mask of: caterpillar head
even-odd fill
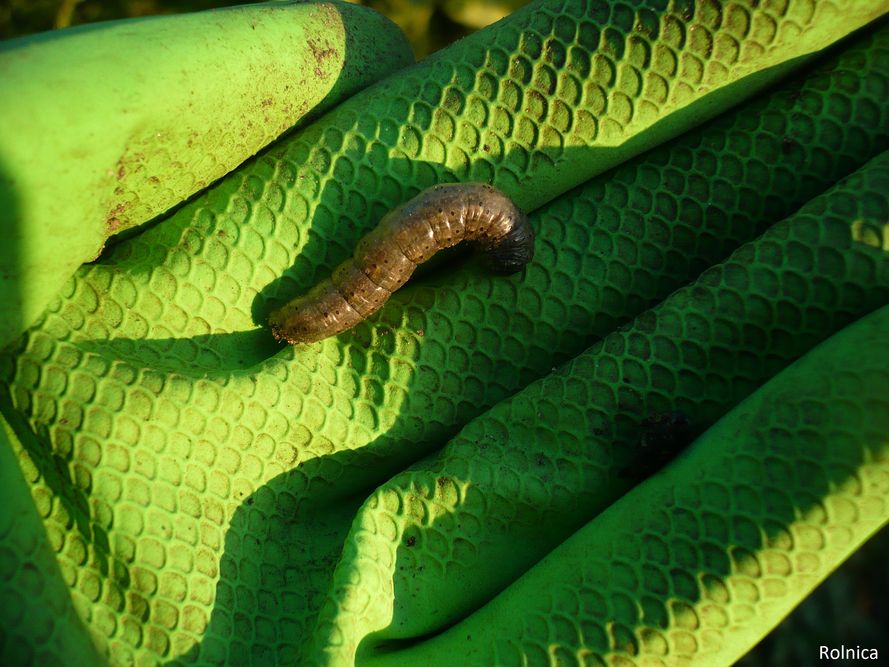
[[[534,251],[534,233],[526,217],[523,215],[515,220],[515,222],[509,232],[494,244],[486,244],[483,248],[491,270],[498,273],[509,274],[520,271],[533,259]]]

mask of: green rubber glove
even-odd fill
[[[511,664],[603,659],[611,652],[641,663],[658,654],[641,648],[648,626],[616,614],[606,639],[582,611],[615,593],[576,567],[567,538],[652,472],[651,459],[685,445],[813,346],[888,301],[883,234],[889,118],[885,105],[889,32],[873,31],[800,78],[712,122],[704,122],[810,62],[828,44],[889,9],[885,2],[842,3],[793,0],[779,13],[771,6],[641,2],[635,15],[625,4],[539,3],[356,96],[78,272],[36,324],[0,357],[0,411],[77,616],[100,654],[113,663],[290,664],[437,661]],[[491,180],[531,211],[538,238],[536,259],[520,277],[491,277],[472,264],[419,278],[372,319],[335,338],[295,349],[275,346],[263,324],[266,313],[329,272],[386,210],[440,180]],[[743,615],[719,598],[714,604],[734,621],[722,635],[668,645],[679,656],[726,661],[774,625],[776,616]],[[475,610],[499,615],[508,653],[494,640],[402,645],[450,627]],[[539,608],[540,597],[493,598],[549,553],[557,563],[534,581],[554,591],[583,576],[582,595]],[[886,516],[878,509],[857,527],[845,550],[831,548],[812,580],[823,577]],[[687,606],[697,602],[695,589],[655,585],[644,598],[657,611],[682,592]],[[558,632],[573,626],[575,642],[546,640],[515,623],[526,617]],[[682,564],[687,535],[649,541]],[[608,519],[617,540],[650,506]],[[656,498],[677,485],[670,468],[646,483]],[[725,554],[731,535],[715,534],[705,554]],[[800,586],[779,597],[785,613],[806,593]],[[708,506],[688,504],[704,523]],[[671,619],[646,618],[665,631]],[[403,469],[443,446],[439,455]],[[794,259],[778,273],[784,253]]]
[[[289,0],[173,16],[107,22],[0,42],[0,225],[4,241],[0,254],[0,347],[35,321],[77,267],[98,257],[108,237],[157,217],[236,167],[298,122],[304,121],[387,74],[412,62],[409,46],[395,25],[372,10],[340,2],[295,3]]]

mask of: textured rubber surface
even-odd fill
[[[315,637],[333,664],[348,663],[367,635],[375,642],[426,635],[441,629],[484,602],[641,479],[645,465],[682,435],[672,415],[682,415],[691,433],[701,433],[744,397],[810,348],[850,322],[889,301],[889,257],[884,246],[885,226],[889,221],[889,151],[845,181],[772,228],[626,327],[612,333],[559,370],[500,403],[470,424],[438,454],[382,485],[361,508],[347,539]],[[787,609],[797,602],[789,596]]]
[[[92,642],[72,604],[69,589],[60,574],[55,552],[47,542],[43,523],[37,512],[12,450],[8,425],[0,418],[0,508],[0,574],[3,580],[0,595],[3,605],[2,622],[0,626],[0,656],[7,665],[43,665],[62,664],[81,665],[100,664]]]
[[[365,664],[404,665],[730,665],[831,571],[889,519],[889,348],[885,344],[889,323],[889,308],[883,308],[840,332],[773,379],[725,417],[661,473],[636,488],[582,528],[482,610],[432,640]]]
[[[338,2],[276,2],[166,17],[108,22],[5,41],[0,46],[0,227],[5,241],[0,251],[0,347],[33,323],[82,262],[94,260],[110,235],[152,219],[220,178],[311,113],[317,115],[365,86],[413,62],[408,44],[396,25],[369,9]]]
[[[360,93],[189,204],[120,253],[111,254],[98,280],[113,301],[133,303],[107,325],[121,338],[181,338],[256,330],[272,309],[315,285],[352,252],[356,242],[389,210],[437,182],[491,182],[529,211],[602,171],[750,96],[821,48],[888,9],[889,1],[856,3],[851,11],[845,2],[792,0],[782,17],[765,4],[752,11],[734,2],[722,17],[706,2],[696,14],[691,3],[678,2],[655,12],[661,1],[607,4],[575,1],[537,3]],[[220,358],[202,355],[200,368],[225,368],[234,359],[269,355],[240,340],[232,346],[230,337],[213,337],[206,343]],[[131,295],[147,289],[157,299],[137,307]]]
[[[1,406],[18,438],[14,446],[72,599],[101,652],[120,662],[151,663],[167,657],[206,663],[293,663],[311,657],[305,653],[355,511],[375,485],[453,436],[462,424],[656,302],[886,146],[887,36],[881,32],[802,85],[798,84],[594,181],[536,214],[538,256],[522,277],[496,279],[467,266],[455,275],[432,276],[393,298],[380,315],[352,332],[300,351],[270,347],[267,331],[254,331],[250,311],[311,283],[346,255],[374,214],[360,214],[361,201],[381,210],[436,174],[422,159],[403,160],[407,129],[367,109],[398,107],[426,69],[410,70],[345,105],[278,148],[272,149],[153,229],[116,247],[99,264],[82,269],[44,319],[0,359]],[[497,54],[514,35],[514,22],[454,51],[456,62],[484,47]],[[506,181],[522,152],[491,162]],[[532,150],[525,173],[547,174],[547,164]],[[302,254],[287,278],[265,289],[295,257],[294,238]],[[574,153],[557,163],[570,171],[583,160]],[[424,66],[450,72],[443,55]],[[371,123],[342,134],[339,122]],[[429,79],[441,92],[455,85]],[[367,186],[346,192],[338,182]],[[362,640],[360,625],[347,641]],[[826,326],[840,326],[842,310]]]

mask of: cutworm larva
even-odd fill
[[[292,344],[314,342],[347,330],[381,308],[394,291],[406,283],[417,266],[431,258],[437,251],[453,246],[464,240],[473,242],[487,255],[492,269],[500,273],[511,273],[521,270],[533,257],[534,234],[526,215],[502,192],[486,184],[437,184],[385,215],[376,228],[360,240],[353,256],[338,266],[329,279],[324,280],[304,295],[296,298],[271,314],[269,321],[274,337]]]

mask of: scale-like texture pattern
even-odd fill
[[[6,425],[0,417],[0,564],[0,595],[4,608],[0,630],[0,657],[4,665],[93,664],[98,660],[88,635],[71,603],[69,590],[60,576],[55,553],[46,542],[43,524],[34,507],[29,490],[22,477],[7,435]]]
[[[434,458],[421,463],[377,489],[359,513],[343,551],[317,637],[320,651],[352,657],[363,639],[373,633],[375,642],[434,633],[483,603],[640,480],[644,466],[688,441],[678,414],[691,433],[701,433],[747,395],[809,349],[855,319],[889,302],[889,255],[886,251],[889,226],[889,151],[876,158],[842,184],[808,203],[796,214],[778,224],[626,327],[614,332],[559,370],[500,403],[470,424]]]
[[[496,129],[499,110],[512,103],[496,53],[508,54],[510,73],[527,61],[531,75],[522,95],[544,85],[556,50],[534,46],[564,44],[559,27],[576,26],[568,52],[592,69],[594,52],[620,34],[626,46],[615,62],[630,59],[637,32],[619,32],[626,19],[618,2],[609,16],[569,20],[572,11],[589,11],[584,3],[549,3],[538,13],[528,12],[358,97],[233,175],[156,227],[116,247],[103,261],[80,272],[41,323],[0,359],[2,406],[22,444],[17,453],[78,611],[103,650],[119,662],[153,663],[159,656],[213,663],[296,663],[328,587],[351,518],[368,489],[451,437],[461,425],[673,290],[886,146],[887,38],[881,34],[802,86],[798,85],[586,186],[537,214],[538,256],[522,277],[492,279],[469,267],[447,280],[435,278],[393,299],[379,317],[336,339],[298,350],[273,348],[267,332],[253,329],[251,308],[261,315],[276,298],[308,286],[352,250],[353,242],[384,210],[438,179],[471,178],[508,185],[541,202],[597,170],[642,149],[638,144],[616,152],[572,144],[551,150],[552,123],[511,122],[500,136],[504,151],[480,157],[465,169],[450,168],[445,158],[473,144],[474,108]],[[708,2],[689,14],[674,2],[658,14],[640,8],[637,20],[673,37],[706,19]],[[811,48],[797,11],[816,4],[790,2],[774,61]],[[823,2],[811,21],[836,36],[835,3]],[[750,25],[767,24],[775,9],[764,2]],[[600,41],[582,44],[583,25],[596,27]],[[743,44],[755,51],[759,32],[751,27]],[[437,163],[431,151],[440,144],[451,150]],[[627,139],[646,127],[633,121],[625,129]],[[680,91],[685,75],[679,70],[670,81]],[[690,39],[675,48],[695,52]],[[299,263],[275,282],[299,253]],[[676,133],[698,117],[671,126]]]
[[[0,344],[5,346],[35,322],[82,263],[96,260],[109,236],[162,215],[236,167],[299,122],[303,124],[355,92],[413,62],[406,41],[395,25],[371,10],[337,2],[290,3],[271,2],[202,13],[124,21],[0,42],[0,223],[5,241],[0,250]]]
[[[689,128],[759,90],[840,36],[838,24],[849,30],[881,12],[868,2],[850,12],[845,2],[793,0],[778,8],[763,2],[753,10],[742,3],[648,1],[603,3],[574,0],[531,4],[502,23],[368,89],[219,184],[167,220],[110,255],[90,279],[104,300],[119,306],[85,332],[78,322],[89,313],[96,298],[88,294],[66,298],[70,322],[44,324],[73,329],[72,336],[93,338],[170,339],[158,349],[175,367],[185,362],[203,369],[227,368],[240,357],[247,365],[272,353],[267,347],[246,345],[218,335],[205,341],[206,353],[195,350],[195,336],[254,330],[273,308],[319,281],[352,252],[356,241],[388,211],[433,184],[450,181],[490,182],[530,211],[611,166]]]
[[[479,612],[420,646],[366,662],[372,665],[562,665],[679,666],[731,664],[788,612],[788,600],[799,600],[889,518],[889,347],[885,344],[889,321],[889,308],[883,308],[842,331],[778,375],[701,437],[678,461],[625,496],[584,527]]]

